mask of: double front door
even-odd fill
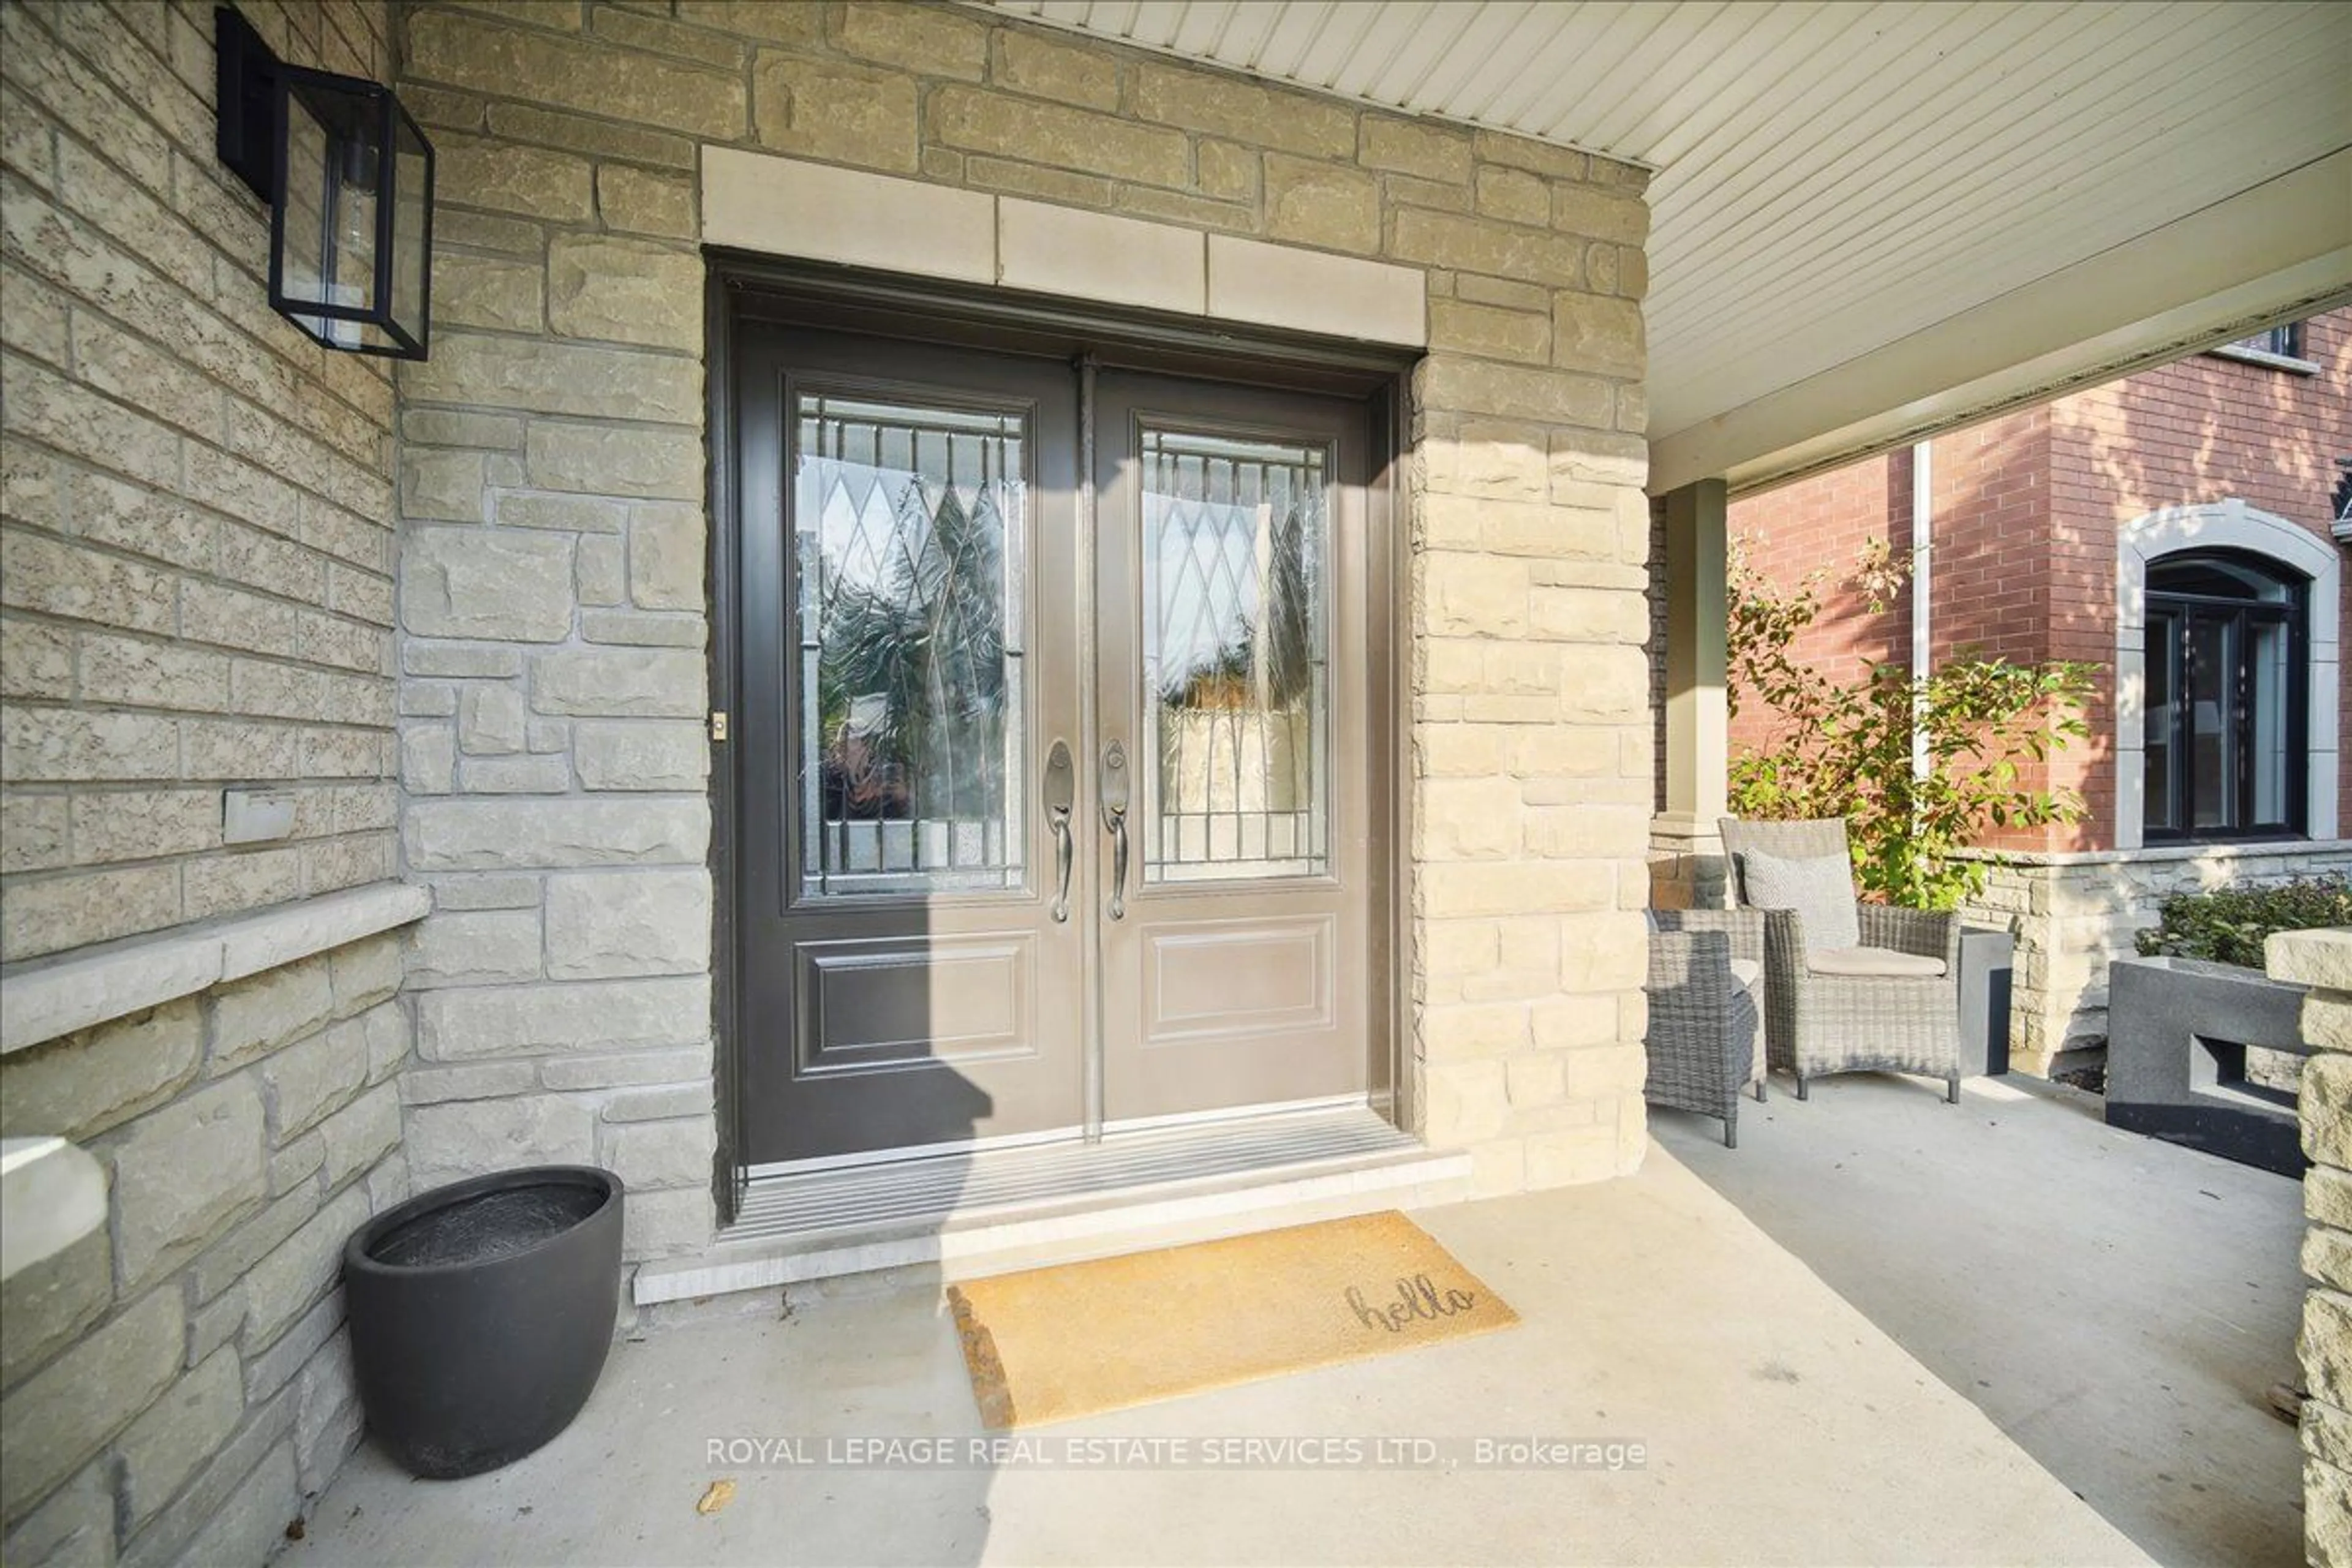
[[[736,345],[737,675],[734,920],[741,1155],[746,1166],[934,1148],[995,1137],[1077,1135],[1139,1121],[1368,1093],[1386,1023],[1385,981],[1375,969],[1370,605],[1375,570],[1366,490],[1367,408],[1341,398],[1116,370],[1083,371],[1061,360],[772,324],[745,329]]]

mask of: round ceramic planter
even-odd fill
[[[357,1386],[370,1432],[403,1467],[421,1477],[453,1479],[512,1463],[556,1436],[583,1407],[606,1360],[616,1319],[625,1192],[616,1175],[590,1166],[546,1166],[499,1173],[433,1189],[377,1215],[352,1236],[345,1247],[342,1272]]]

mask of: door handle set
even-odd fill
[[[1066,922],[1068,916],[1068,895],[1075,852],[1070,821],[1075,802],[1075,768],[1067,743],[1056,739],[1053,746],[1045,767],[1045,794],[1051,828],[1055,839],[1056,890],[1051,908],[1051,919],[1057,923]]]
[[[1113,739],[1105,749],[1098,781],[1101,817],[1113,838],[1113,868],[1109,899],[1107,912],[1112,921],[1122,921],[1129,850],[1125,819],[1129,800],[1129,777],[1126,753],[1122,742]]]
[[[1044,800],[1055,841],[1055,890],[1049,913],[1055,923],[1066,923],[1069,910],[1068,900],[1075,857],[1075,844],[1071,823],[1075,804],[1075,763],[1067,743],[1056,739],[1050,751],[1044,773]],[[1101,822],[1113,841],[1111,889],[1107,911],[1112,921],[1123,920],[1129,848],[1125,818],[1130,798],[1129,769],[1123,742],[1114,740],[1106,747],[1100,762],[1097,783]]]

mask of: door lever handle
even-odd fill
[[[1049,753],[1044,780],[1045,802],[1055,843],[1056,889],[1049,913],[1055,923],[1066,922],[1068,916],[1068,897],[1075,851],[1071,820],[1075,798],[1075,769],[1067,743],[1057,740]]]
[[[1124,744],[1116,739],[1108,743],[1103,756],[1099,777],[1100,811],[1103,822],[1113,839],[1113,857],[1108,915],[1113,921],[1124,920],[1125,891],[1129,855],[1126,816],[1129,797],[1129,780]]]

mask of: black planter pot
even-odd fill
[[[616,1318],[624,1216],[623,1184],[610,1172],[584,1166],[544,1166],[495,1173],[433,1189],[373,1217],[347,1241],[342,1271],[356,1382],[368,1428],[393,1457],[418,1477],[451,1479],[482,1473],[519,1459],[560,1434],[585,1404],[607,1357]]]

